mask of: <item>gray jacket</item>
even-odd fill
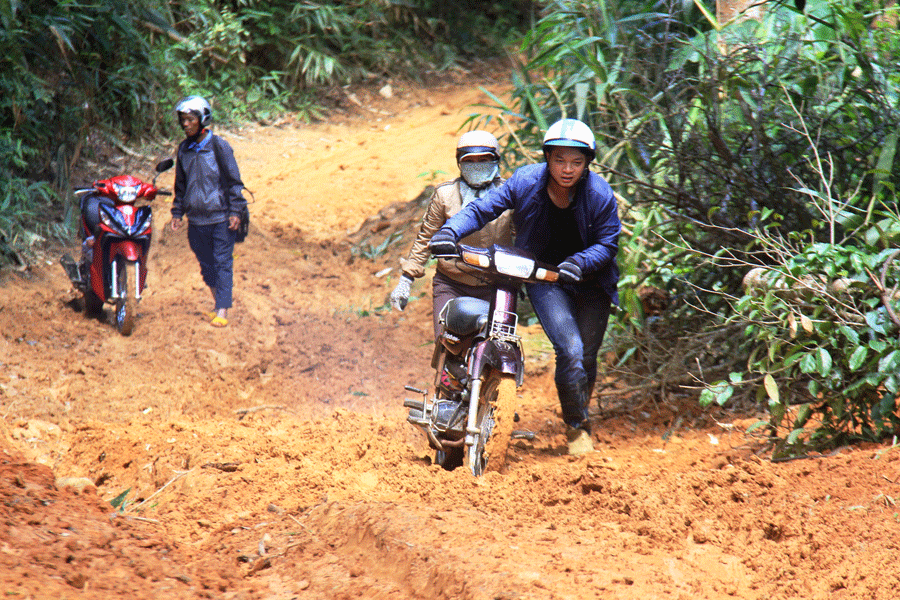
[[[171,211],[172,217],[178,219],[187,216],[190,223],[197,225],[208,225],[227,221],[230,215],[239,215],[247,203],[241,193],[243,186],[231,146],[220,137],[210,132],[201,143],[190,142],[185,139],[179,146],[177,157],[174,191],[174,199]]]

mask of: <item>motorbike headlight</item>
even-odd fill
[[[529,278],[534,270],[535,264],[534,260],[526,257],[500,252],[495,252],[494,258],[496,270],[500,273],[505,275],[523,279]]]
[[[127,186],[116,184],[114,184],[114,189],[120,201],[128,204],[135,202],[140,188],[140,186]]]
[[[100,219],[102,223],[111,229],[116,231],[121,230],[119,226],[113,219],[109,214],[102,210],[100,212]]]
[[[146,222],[140,223],[136,229],[135,235],[146,235],[151,228],[152,223],[149,219]]]

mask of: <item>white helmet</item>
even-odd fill
[[[192,113],[199,119],[201,128],[208,126],[212,119],[212,114],[210,104],[203,98],[199,96],[193,95],[184,98],[178,102],[175,108],[176,114],[183,113]]]
[[[596,147],[594,135],[587,125],[577,119],[561,119],[549,127],[544,137],[542,149],[547,157],[550,147],[572,147],[580,150],[588,156],[588,161],[593,160],[596,154]]]
[[[456,153],[456,157],[458,164],[463,157],[482,156],[491,156],[493,160],[500,161],[499,143],[495,136],[488,132],[483,130],[473,130],[463,134],[458,141]]]
[[[459,139],[457,146],[456,155],[461,177],[470,188],[476,189],[483,189],[490,185],[499,174],[499,163],[500,159],[499,144],[495,136],[484,130],[473,130],[463,134]],[[484,157],[490,159],[482,162],[464,161],[463,158]]]

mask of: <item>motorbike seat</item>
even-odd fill
[[[448,302],[445,311],[444,319],[445,327],[454,334],[461,336],[467,336],[482,330],[488,322],[488,315],[490,306],[489,302],[473,297],[459,297]]]

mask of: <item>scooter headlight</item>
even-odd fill
[[[118,197],[121,202],[130,204],[135,202],[140,189],[140,185],[129,186],[114,184],[114,189]]]
[[[494,255],[495,268],[499,273],[521,279],[528,279],[534,270],[535,264],[535,260],[525,257],[497,251]]]

